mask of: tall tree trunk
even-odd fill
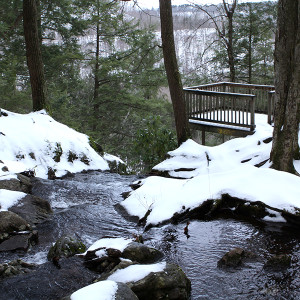
[[[230,80],[231,82],[235,82],[235,64],[234,60],[233,43],[233,14],[228,14],[228,43],[227,48],[228,60],[230,72]]]
[[[175,48],[173,26],[172,9],[171,0],[160,0],[160,10],[161,30],[161,34],[163,50],[164,62],[169,86],[173,108],[174,113],[177,136],[178,144],[179,145],[186,141],[190,136],[189,126],[186,111],[183,92],[183,88],[179,71],[177,61]]]
[[[23,0],[23,23],[26,48],[27,65],[29,70],[31,86],[32,91],[33,109],[35,111],[47,108],[46,101],[44,70],[41,51],[40,42],[38,31],[38,22],[37,5],[36,0]]]
[[[94,84],[93,105],[93,116],[94,114],[93,130],[95,131],[97,127],[97,123],[96,121],[99,117],[99,107],[100,109],[99,100],[99,89],[100,85],[99,78],[99,70],[100,64],[99,66],[100,48],[100,28],[99,19],[100,15],[99,6],[99,1],[97,1],[97,15],[96,36],[96,48],[95,59],[94,80]]]
[[[279,0],[278,5],[278,14],[277,29],[275,45],[275,96],[276,102],[274,122],[273,144],[271,154],[272,167],[279,170],[295,173],[293,162],[294,157],[299,159],[299,151],[298,138],[300,115],[300,0]]]
[[[248,3],[249,13],[249,33],[248,40],[249,44],[248,55],[249,55],[248,60],[248,83],[251,84],[252,82],[252,48],[253,30],[253,25],[254,27],[253,20],[252,3]]]
[[[237,3],[237,0],[233,0],[233,1],[232,5],[230,5],[224,0],[223,1],[223,5],[228,21],[228,39],[226,43],[227,49],[228,61],[230,72],[230,80],[231,82],[235,82],[235,62],[234,57],[235,59],[233,48],[233,18]]]

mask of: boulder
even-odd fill
[[[280,254],[282,255],[275,255],[269,258],[265,264],[264,265],[264,269],[268,271],[272,271],[277,272],[284,271],[289,267],[291,266],[291,256],[284,254]]]
[[[1,243],[0,244],[0,252],[3,251],[11,251],[18,250],[27,251],[32,245],[36,245],[38,241],[38,233],[35,229],[34,231],[28,231],[15,233],[11,235],[5,240]]]
[[[115,300],[138,300],[138,298],[137,296],[126,284],[122,283],[117,283],[118,285],[118,289],[115,295]]]
[[[49,261],[58,262],[58,260],[62,257],[69,257],[82,253],[86,251],[86,247],[80,240],[75,237],[69,236],[64,236],[60,238],[59,238],[54,245],[52,245],[48,252],[47,257]]]
[[[76,256],[68,258],[62,258],[60,261],[61,268],[59,269],[50,262],[45,263],[36,267],[33,272],[30,272],[26,274],[20,274],[6,278],[2,278],[0,286],[0,295],[5,295],[4,299],[37,299],[42,300],[55,299],[59,299],[68,295],[79,289],[92,283],[95,277],[95,273],[85,268],[82,263],[82,259]]]
[[[2,180],[0,182],[0,189],[12,190],[13,191],[18,191],[26,193],[30,193],[32,189],[32,185],[29,178],[23,175],[19,174],[17,176],[18,179],[12,178],[14,179]]]
[[[190,281],[180,267],[174,264],[167,264],[163,272],[150,273],[149,275],[142,279],[136,282],[131,282],[127,284],[138,297],[141,300],[184,300],[190,298],[191,285]]]
[[[247,251],[241,248],[234,248],[225,254],[218,262],[218,267],[223,268],[234,268],[238,267],[242,265],[245,259],[249,259],[254,258],[257,256],[255,254],[249,251]]]
[[[18,274],[23,274],[31,272],[35,267],[35,265],[33,264],[27,263],[19,259],[6,263],[0,264],[0,279],[6,278],[7,277],[14,276]]]
[[[12,234],[13,234],[17,232],[31,231],[31,227],[26,220],[14,213],[9,211],[0,211],[0,243],[5,240]]]
[[[132,242],[126,247],[122,253],[122,257],[143,264],[147,264],[156,262],[163,257],[163,253],[158,250],[155,249],[147,246],[143,244],[135,242]]]
[[[8,210],[17,214],[23,218],[29,223],[32,225],[35,224],[41,223],[47,219],[52,212],[51,206],[50,206],[49,202],[43,199],[33,195],[27,195],[19,201],[18,204],[10,208]]]

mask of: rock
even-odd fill
[[[14,191],[18,191],[26,193],[30,193],[32,188],[32,183],[31,185],[30,179],[23,175],[19,174],[17,176],[18,179],[12,178],[14,179],[5,180],[1,180],[0,183],[0,189],[5,189]]]
[[[287,268],[291,266],[291,256],[284,254],[280,254],[282,255],[275,255],[269,258],[267,262],[264,265],[264,269],[268,271],[271,271],[278,272],[286,270]]]
[[[0,244],[0,252],[3,251],[10,251],[19,250],[26,251],[31,247],[29,246],[37,244],[38,240],[38,233],[35,229],[34,231],[30,232],[32,231],[19,232],[9,236],[9,237]]]
[[[7,166],[3,166],[5,167],[2,167],[2,171],[4,172],[8,172],[9,170]]]
[[[149,275],[142,279],[136,282],[131,282],[127,284],[138,297],[139,299],[146,300],[182,300],[189,299],[190,295],[191,287],[191,283],[184,273],[181,268],[174,264],[167,264],[163,272],[150,273]]]
[[[128,260],[129,261],[120,261],[114,268],[110,270],[106,270],[102,273],[100,277],[95,280],[96,281],[100,281],[107,280],[109,276],[110,276],[116,272],[116,271],[124,269],[134,264],[134,263]]]
[[[23,218],[12,212],[8,211],[0,211],[0,251],[24,250],[25,252],[31,245],[35,245],[38,241],[38,235],[37,231],[33,231],[30,225]]]
[[[8,211],[0,211],[0,242],[4,240],[12,233],[18,232],[21,231],[26,231],[31,230],[31,228],[29,224],[23,218],[12,212]]]
[[[240,248],[234,248],[225,254],[218,262],[218,267],[223,268],[235,268],[239,266],[241,266],[245,259],[250,258],[255,258],[256,256],[255,254],[249,251],[244,250]]]
[[[152,263],[156,262],[163,257],[163,253],[153,248],[148,247],[145,245],[140,243],[132,242],[125,248],[122,254],[122,257],[140,263],[145,264]]]
[[[101,248],[90,251],[88,251],[84,258],[85,260],[84,264],[89,269],[99,273],[108,272],[112,270],[121,262],[120,258],[122,254],[120,250],[110,248],[106,249],[104,248]],[[105,251],[105,255],[100,257],[96,256],[96,252],[100,250],[104,250]]]
[[[138,298],[137,296],[126,284],[122,283],[117,283],[118,285],[118,289],[115,295],[115,300],[138,300]]]
[[[53,262],[61,258],[62,257],[69,257],[82,253],[86,251],[86,246],[78,239],[74,237],[68,236],[64,236],[60,238],[59,238],[53,246],[51,246],[47,255],[48,260]]]
[[[60,261],[61,268],[59,270],[50,262],[37,266],[34,271],[27,274],[22,274],[2,279],[0,286],[0,295],[5,295],[5,299],[37,299],[42,300],[55,299],[59,299],[68,295],[79,289],[92,283],[95,277],[95,273],[84,268],[82,263],[82,259],[76,256],[68,258],[62,258]]]
[[[6,278],[7,277],[14,276],[18,274],[23,274],[31,272],[36,266],[34,264],[30,264],[18,259],[19,260],[10,261],[12,262],[0,264],[0,279]]]
[[[47,219],[52,212],[51,206],[50,206],[49,202],[43,199],[33,195],[27,195],[18,202],[18,204],[10,208],[9,207],[9,211],[13,212],[19,215],[32,225],[35,224],[41,223]]]

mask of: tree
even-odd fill
[[[183,92],[183,88],[179,71],[177,61],[175,49],[173,28],[172,9],[171,0],[159,0],[160,8],[161,32],[164,61],[167,76],[171,97],[174,112],[175,122],[178,144],[179,145],[186,141],[190,136],[189,126],[186,111]]]
[[[223,54],[219,55],[221,54],[216,51],[216,60],[220,60],[219,59],[221,55],[223,60],[225,58],[226,63],[229,68],[229,79],[231,82],[235,82],[236,78],[235,61],[236,57],[234,51],[234,15],[236,8],[237,4],[237,0],[232,0],[231,4],[223,0],[222,4],[218,7],[218,15],[214,15],[205,8],[199,5],[194,4],[196,7],[207,14],[209,18],[213,23],[217,33],[218,37],[217,41],[219,44],[220,52],[223,52],[223,49],[226,53],[226,59]]]
[[[274,39],[276,28],[276,6],[275,2],[270,2],[252,3],[248,2],[237,5],[236,14],[234,21],[234,50],[236,57],[236,79],[239,81],[243,81],[249,83],[255,83],[274,84],[274,61],[273,57],[274,49]]]
[[[33,108],[34,111],[45,109],[47,105],[46,102],[46,95],[45,86],[44,69],[41,50],[41,42],[39,37],[38,24],[38,19],[37,4],[36,0],[23,0],[23,22],[26,50],[27,63],[29,71],[32,92]]]
[[[300,0],[279,0],[278,5],[278,17],[275,48],[275,99],[276,103],[274,121],[273,143],[270,160],[274,169],[280,170],[292,173],[296,173],[293,163],[293,159],[300,159],[298,138],[300,117]]]

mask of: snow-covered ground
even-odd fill
[[[181,213],[186,210],[196,208],[208,199],[220,199],[222,194],[226,194],[249,201],[260,201],[274,208],[295,213],[295,208],[300,208],[300,177],[291,174],[270,169],[269,157],[272,144],[269,138],[272,137],[272,127],[267,123],[266,115],[256,115],[256,133],[249,137],[233,139],[221,145],[213,147],[202,146],[189,139],[177,149],[168,153],[170,158],[155,166],[153,170],[166,171],[173,177],[181,178],[165,178],[154,176],[143,179],[141,187],[131,193],[129,197],[121,203],[131,215],[141,218],[151,209],[146,225],[157,224],[169,219],[177,212]],[[279,214],[273,211],[275,221],[285,221]],[[299,162],[295,161],[295,167],[300,173]],[[266,162],[259,168],[254,166],[262,162]]]
[[[35,112],[27,114],[18,114],[1,109],[0,126],[0,180],[17,178],[16,173],[27,171],[35,172],[35,176],[42,178],[47,178],[49,170],[53,171],[56,177],[60,177],[69,172],[73,173],[85,170],[109,170],[108,162],[115,161],[117,164],[122,161],[117,157],[107,154],[102,157],[89,145],[89,137],[70,128],[56,121],[44,111]],[[6,210],[17,202],[26,194],[0,189],[0,210]]]

